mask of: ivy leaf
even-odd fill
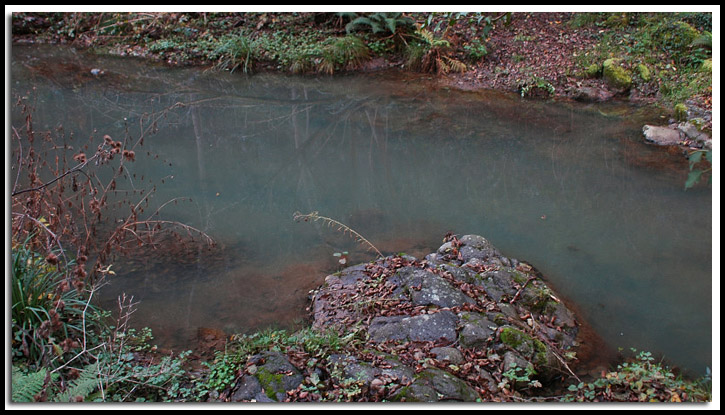
[[[696,152],[691,153],[689,157],[689,160],[690,170],[692,170],[693,166],[701,161],[702,156],[704,152],[698,151],[694,151]]]
[[[685,189],[688,189],[694,186],[699,180],[703,172],[702,170],[695,170],[690,172],[689,172],[687,181],[686,181],[685,185]]]

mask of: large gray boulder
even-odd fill
[[[658,145],[667,146],[671,146],[680,145],[682,141],[681,133],[678,129],[674,129],[667,127],[659,126],[645,125],[643,128],[643,132],[645,140]]]
[[[339,355],[329,360],[335,374],[376,393],[389,393],[386,399],[401,401],[484,400],[498,392],[503,373],[512,370],[528,382],[545,384],[561,374],[577,345],[578,324],[574,315],[546,284],[534,268],[513,258],[506,257],[487,239],[477,235],[466,235],[459,238],[452,238],[422,261],[409,257],[385,257],[371,263],[354,266],[327,277],[325,284],[313,293],[311,309],[315,329],[365,332],[369,349],[401,356],[396,364],[382,363],[378,355],[368,353]],[[527,383],[519,381],[513,388],[529,387]]]

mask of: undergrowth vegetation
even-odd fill
[[[485,39],[495,20],[483,13],[340,13],[36,13],[17,13],[13,15],[14,34],[33,34],[38,39],[78,43],[116,54],[152,56],[170,63],[192,63],[211,64],[218,69],[233,71],[240,69],[245,73],[270,68],[296,73],[332,73],[359,68],[373,56],[386,56],[411,48],[426,48],[421,55],[422,62],[409,65],[414,68],[436,73],[465,70],[462,60],[478,61],[487,54]],[[472,40],[451,45],[449,38],[456,23],[470,28]],[[131,41],[137,46],[130,48],[125,46]]]
[[[11,252],[10,277],[12,313],[12,401],[124,401],[141,399],[162,400],[177,399],[183,355],[171,356],[151,353],[150,333],[136,334],[128,322],[135,306],[132,299],[120,298],[115,324],[109,312],[96,306],[94,295],[116,274],[112,269],[113,260],[120,255],[152,249],[169,242],[182,246],[214,245],[213,240],[204,233],[184,224],[162,219],[160,213],[165,204],[145,213],[156,187],[130,177],[125,164],[134,162],[146,136],[152,131],[142,127],[140,135],[132,138],[128,129],[126,137],[116,140],[107,134],[98,139],[95,131],[87,143],[79,142],[60,125],[51,130],[37,130],[33,122],[35,94],[32,90],[17,98],[11,109],[13,120],[11,139]],[[153,125],[155,116],[163,116],[163,112],[149,116],[149,124]]]
[[[182,390],[183,380],[189,376],[182,365],[189,352],[174,356],[158,354],[150,343],[152,336],[148,329],[138,332],[128,324],[135,305],[131,299],[119,299],[118,319],[113,325],[110,313],[92,304],[92,296],[97,288],[79,290],[66,284],[65,275],[69,270],[48,263],[46,259],[31,251],[26,244],[13,246],[12,279],[12,362],[11,385],[13,402],[46,401],[50,402],[115,401],[169,401],[177,399]]]
[[[525,13],[446,12],[420,13],[380,12],[258,13],[13,13],[12,23],[14,36],[32,36],[37,40],[70,42],[114,54],[153,57],[169,63],[210,65],[216,69],[249,73],[271,69],[291,73],[333,73],[364,68],[373,58],[383,58],[412,70],[436,74],[461,73],[471,70],[490,54],[489,38],[498,31],[505,31],[512,21]],[[674,105],[695,96],[711,100],[712,56],[712,13],[573,13],[567,24],[571,29],[598,27],[596,47],[575,57],[583,74],[601,74],[602,61],[612,58],[620,59],[623,66],[635,73],[635,87],[648,96],[657,92],[665,104]],[[535,35],[521,35],[517,39],[537,40]],[[519,56],[511,56],[512,63],[522,63]],[[522,86],[535,87],[537,82],[526,81]],[[537,90],[550,93],[549,87]]]
[[[710,374],[694,382],[686,380],[681,376],[675,374],[667,367],[656,361],[650,352],[631,350],[637,355],[627,361],[620,364],[615,369],[604,374],[593,382],[573,384],[569,386],[568,393],[563,397],[563,402],[703,402],[712,400]]]
[[[339,402],[366,398],[364,392],[354,380],[345,378],[330,358],[337,353],[363,352],[366,336],[365,330],[354,330],[343,333],[333,330],[324,332],[308,328],[292,333],[282,330],[267,329],[250,334],[231,335],[223,351],[217,351],[211,360],[202,362],[202,370],[191,368],[189,357],[191,350],[176,355],[160,352],[152,345],[153,337],[149,329],[138,331],[130,327],[130,318],[136,305],[131,298],[119,298],[118,316],[111,324],[110,313],[100,310],[84,311],[82,334],[83,344],[63,351],[48,343],[44,348],[48,362],[42,363],[23,354],[19,343],[13,342],[11,398],[13,402],[191,402],[228,400],[242,372],[254,373],[255,367],[250,358],[258,353],[275,352],[284,354],[306,374],[303,383],[290,399]],[[600,402],[607,401],[630,402],[706,402],[711,400],[711,381],[708,377],[694,381],[682,378],[660,363],[656,363],[650,353],[642,352],[596,380],[571,385],[566,393],[556,399],[565,402]],[[57,273],[35,257],[19,266],[14,272],[26,272],[37,280],[56,279]],[[528,374],[504,373],[508,382],[530,382]],[[26,326],[25,335],[29,329],[39,331],[44,324],[37,321]],[[553,398],[531,396],[523,399],[534,401]],[[57,338],[71,339],[64,332],[58,331]],[[13,311],[25,311],[22,304],[14,307]]]
[[[655,87],[666,103],[673,106],[695,96],[701,96],[711,99],[712,79],[712,17],[710,13],[581,13],[576,15],[570,23],[573,27],[594,26],[601,28],[601,36],[595,49],[578,57],[582,69],[600,67],[602,62],[611,58],[621,59],[621,64],[639,75],[635,78],[635,87],[644,90]]]

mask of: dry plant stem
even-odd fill
[[[195,232],[202,236],[206,240],[209,245],[214,245],[214,240],[209,235],[198,229],[182,223],[174,221],[160,220],[145,220],[141,221],[131,222],[123,225],[121,228],[125,231],[132,233],[140,242],[144,242],[140,235],[132,229],[138,225],[144,225],[151,227],[152,224],[177,226],[182,228],[186,230],[189,235]],[[153,232],[153,230],[149,230],[149,232]]]
[[[100,345],[112,354],[118,351],[118,357],[115,364],[120,362],[123,349],[127,338],[126,333],[129,327],[130,316],[135,312],[134,306],[139,303],[133,303],[133,296],[127,298],[125,293],[118,297],[118,301],[119,315],[116,321],[115,330],[109,336],[108,340]],[[110,386],[110,383],[116,382],[117,377],[111,371],[112,367],[108,365],[103,373],[101,373],[101,367],[99,364],[99,379],[105,380],[105,389],[102,381],[100,389],[102,398],[105,402],[105,395],[104,390]],[[137,388],[135,384],[131,391],[124,398],[128,397]],[[130,379],[124,379],[124,381],[130,381]]]
[[[19,195],[23,193],[34,191],[38,191],[45,188],[61,179],[66,176],[75,172],[83,169],[87,164],[93,160],[98,158],[99,154],[100,153],[96,153],[95,155],[83,162],[79,164],[67,171],[56,177],[50,181],[34,188],[20,190],[18,191],[14,191],[11,196],[15,196]]]
[[[41,221],[29,215],[22,213],[12,212],[12,216],[13,215],[22,219],[28,219],[34,222],[50,235],[52,236],[53,240],[51,244],[56,244],[59,248],[65,262],[68,263],[68,259],[65,255],[65,251],[62,246],[60,240],[56,234],[54,233]]]
[[[94,294],[103,284],[102,284],[91,287],[89,297],[85,305],[82,315],[83,341],[82,350],[79,352],[65,363],[52,371],[50,373],[56,372],[68,366],[72,362],[84,354],[87,353],[93,357],[94,359],[98,360],[97,356],[94,356],[91,352],[105,345],[105,343],[100,344],[90,349],[87,348],[86,319],[86,314],[89,307]]]
[[[523,291],[529,283],[537,278],[536,276],[530,276],[524,284],[517,292],[510,302],[510,304],[512,304],[516,301],[517,301]]]
[[[559,361],[567,370],[577,381],[577,382],[581,382],[581,380],[572,370],[565,361],[558,353],[554,352],[552,352],[554,355]]]
[[[385,256],[369,241],[357,232],[348,226],[336,220],[321,215],[316,211],[306,214],[302,214],[296,211],[293,215],[293,219],[296,221],[302,220],[306,221],[311,220],[316,221],[320,220],[327,224],[329,227],[336,226],[338,231],[345,233],[349,233],[356,241],[368,246],[368,248],[375,251],[380,258]]]
[[[12,129],[17,141],[19,149],[18,164],[17,172],[15,180],[12,188],[13,190],[17,188],[17,184],[19,180],[22,171],[23,149],[22,144],[22,140],[16,128],[12,125]]]
[[[123,350],[127,337],[125,334],[129,327],[130,316],[136,311],[134,307],[139,303],[133,303],[133,296],[127,299],[125,292],[123,295],[118,297],[119,316],[117,320],[116,328],[111,339],[110,344],[114,344],[118,338],[122,339],[118,348],[119,352],[117,363],[119,363],[121,358],[121,351]],[[118,332],[123,333],[123,335],[119,335]]]

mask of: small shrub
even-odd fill
[[[80,286],[74,286],[64,269],[59,265],[56,253],[52,252],[44,257],[33,251],[28,246],[31,236],[23,244],[15,243],[12,249],[12,272],[11,279],[13,350],[14,358],[25,359],[36,366],[51,366],[62,360],[63,355],[79,349],[81,340],[90,328],[101,326],[101,313],[97,308],[87,303],[88,299]],[[69,269],[74,263],[67,264]]]
[[[692,44],[699,36],[698,31],[689,24],[683,21],[676,21],[669,23],[660,25],[653,31],[653,38],[656,47],[672,56],[678,63],[687,57]]]
[[[254,61],[257,57],[257,43],[253,41],[248,37],[242,34],[223,37],[220,41],[220,44],[211,55],[211,57],[217,59],[217,68],[224,70],[228,70],[232,72],[241,67],[245,74],[251,72]]]
[[[321,60],[318,66],[318,71],[330,74],[341,68],[353,68],[360,67],[370,56],[369,48],[361,39],[355,36],[349,35],[338,38],[331,38],[326,41],[321,52]]]
[[[527,97],[548,97],[555,94],[555,87],[550,82],[543,78],[536,76],[532,76],[527,80],[519,84],[520,95],[522,98]]]
[[[199,395],[185,365],[191,351],[184,351],[175,356],[171,355],[158,356],[153,348],[149,343],[153,338],[149,329],[145,329],[139,332],[123,323],[123,327],[112,327],[110,332],[106,332],[107,338],[103,351],[98,357],[100,393],[88,397],[91,401],[114,402],[144,401],[161,402],[169,402],[183,400],[192,400]]]
[[[650,352],[640,352],[636,357],[617,366],[617,370],[609,373],[591,383],[581,383],[569,385],[568,392],[562,400],[566,402],[603,402],[607,401],[630,402],[704,402],[712,399],[709,387],[710,379],[706,377],[698,381],[688,381],[675,375],[667,368],[656,362]]]
[[[450,43],[446,40],[435,36],[434,33],[426,29],[420,29],[416,31],[417,39],[409,43],[406,52],[406,58],[407,66],[412,69],[427,73],[443,74],[451,72],[464,72],[467,68],[465,64],[452,56],[452,51]]]
[[[477,62],[484,58],[488,54],[488,50],[485,44],[478,39],[474,39],[471,43],[463,46],[467,59],[472,62]]]

